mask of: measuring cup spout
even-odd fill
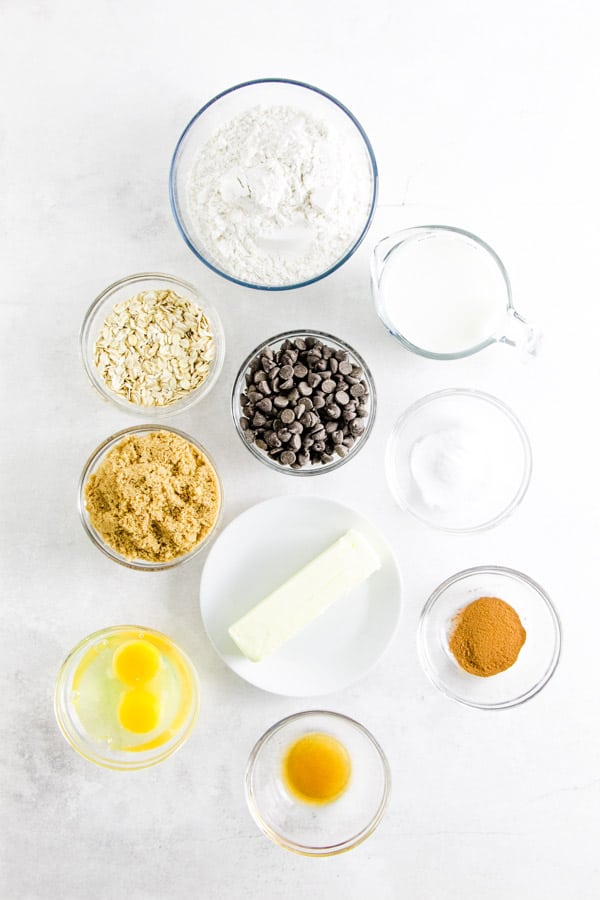
[[[507,312],[507,314],[504,325],[504,332],[502,336],[498,338],[499,342],[515,347],[525,355],[530,356],[536,356],[540,347],[542,336],[541,330],[532,325],[525,320],[520,315],[512,306]]]

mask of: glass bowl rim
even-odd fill
[[[342,713],[321,709],[310,709],[288,715],[269,727],[253,746],[245,769],[245,795],[249,811],[256,824],[263,833],[277,845],[303,856],[316,857],[330,857],[349,851],[363,842],[376,830],[384,815],[390,800],[392,777],[388,759],[380,744],[369,730],[355,719]],[[290,724],[310,716],[322,716],[329,719],[337,719],[352,727],[365,737],[377,753],[383,773],[383,792],[378,808],[368,824],[356,834],[345,840],[334,844],[320,847],[301,844],[285,838],[268,825],[261,815],[255,796],[252,784],[254,769],[260,752],[273,736]]]
[[[274,292],[298,289],[315,283],[330,275],[347,262],[363,241],[372,223],[376,208],[379,188],[378,183],[378,169],[373,147],[363,127],[351,111],[340,101],[329,93],[315,86],[300,80],[278,77],[266,77],[238,83],[220,92],[202,106],[187,123],[177,142],[171,161],[169,173],[169,196],[171,211],[177,227],[185,243],[195,256],[214,273],[239,286],[255,290]],[[367,151],[372,177],[372,193],[369,211],[365,222],[357,238],[339,260],[320,274],[293,284],[281,285],[263,285],[245,281],[227,273],[209,261],[194,245],[186,231],[177,209],[176,168],[183,145],[189,133],[200,116],[219,100],[238,90],[264,84],[280,84],[303,88],[319,95],[333,103],[349,118],[357,130]]]
[[[225,334],[222,321],[216,308],[210,301],[206,301],[198,288],[188,281],[166,273],[154,272],[139,272],[121,278],[106,286],[94,299],[86,311],[79,332],[79,350],[84,370],[91,385],[102,398],[111,402],[115,407],[132,415],[158,419],[167,418],[186,411],[210,393],[222,372],[226,349]],[[154,279],[169,282],[181,288],[192,295],[191,299],[207,314],[210,323],[215,345],[215,357],[211,364],[206,378],[193,390],[179,400],[165,406],[145,407],[128,401],[108,389],[103,380],[94,376],[94,370],[89,357],[87,346],[92,324],[103,303],[123,287]]]
[[[468,707],[486,710],[507,709],[521,705],[535,696],[550,680],[556,670],[562,650],[562,629],[559,616],[549,596],[539,583],[524,573],[510,567],[491,565],[482,565],[463,570],[449,577],[434,590],[426,602],[420,615],[417,633],[417,645],[418,655],[424,672],[435,687],[452,700]],[[492,703],[480,703],[466,699],[448,688],[438,677],[430,664],[428,655],[425,649],[424,629],[429,615],[436,603],[449,587],[460,581],[479,574],[501,575],[522,583],[533,590],[544,603],[552,621],[554,633],[554,648],[550,662],[541,678],[530,688],[511,700]]]
[[[406,240],[414,240],[419,233],[430,232],[435,236],[441,233],[450,233],[472,241],[491,256],[498,268],[506,286],[507,297],[506,312],[515,312],[512,295],[512,288],[507,269],[499,255],[490,244],[472,232],[459,227],[442,224],[426,224],[405,227],[378,240],[371,252],[371,287],[376,313],[390,334],[407,349],[416,355],[429,359],[440,360],[455,360],[467,358],[492,345],[502,341],[500,337],[490,336],[477,344],[462,351],[451,353],[442,353],[427,350],[411,342],[390,323],[385,314],[384,307],[379,298],[379,291],[373,291],[373,285],[378,282],[377,273],[378,253],[382,244],[389,240],[411,232],[416,233]],[[387,259],[388,253],[383,259]]]
[[[274,471],[284,475],[307,477],[317,476],[336,470],[355,457],[366,443],[373,429],[377,410],[377,398],[375,382],[371,371],[361,355],[350,345],[341,339],[327,332],[311,329],[292,329],[280,333],[260,343],[247,356],[240,367],[235,378],[231,395],[231,413],[236,431],[242,442],[251,454]],[[331,463],[322,464],[294,469],[288,466],[283,466],[275,462],[265,453],[246,440],[240,424],[241,410],[239,399],[240,388],[249,365],[258,353],[264,348],[280,342],[304,336],[314,337],[324,342],[331,341],[349,353],[363,370],[370,390],[369,398],[370,402],[367,424],[363,433],[345,457],[339,457]]]
[[[386,443],[385,458],[386,479],[391,493],[398,506],[416,519],[434,530],[449,534],[469,534],[481,532],[495,527],[512,514],[520,505],[526,494],[531,480],[533,465],[532,450],[528,435],[521,421],[508,405],[492,394],[471,388],[447,388],[424,395],[409,406],[396,420]],[[393,470],[392,457],[394,446],[400,433],[410,416],[431,402],[451,396],[471,397],[486,402],[495,407],[510,421],[519,437],[524,456],[523,471],[519,488],[507,506],[493,517],[478,525],[461,528],[453,528],[436,524],[426,517],[413,510],[403,498],[401,499],[392,484],[389,472]]]
[[[85,533],[94,545],[110,559],[126,568],[146,572],[163,571],[188,561],[208,546],[214,537],[221,520],[224,500],[222,481],[212,456],[199,441],[184,431],[161,423],[132,425],[110,435],[95,448],[85,462],[78,483],[78,510]],[[120,440],[131,434],[156,432],[165,431],[176,434],[194,446],[210,463],[214,472],[219,493],[219,508],[213,525],[207,536],[186,553],[167,561],[155,563],[138,560],[129,560],[123,557],[107,544],[90,524],[85,508],[84,489],[93,468],[108,450],[117,445]]]
[[[101,767],[115,771],[137,771],[152,767],[167,759],[179,750],[187,742],[193,731],[198,719],[200,707],[200,685],[198,673],[189,655],[179,644],[163,632],[153,628],[137,625],[128,625],[124,624],[98,629],[81,639],[65,656],[60,666],[55,682],[53,697],[53,705],[56,722],[61,733],[69,746],[85,760]],[[109,634],[124,630],[139,630],[165,639],[174,646],[182,658],[190,674],[193,688],[193,708],[191,716],[185,728],[172,745],[165,749],[155,757],[142,759],[137,763],[134,759],[130,765],[123,761],[111,761],[87,751],[83,747],[76,744],[64,723],[59,697],[68,664],[76,654],[91,642]]]

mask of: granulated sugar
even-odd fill
[[[204,247],[211,261],[233,277],[254,284],[278,286],[306,281],[324,272],[336,263],[358,238],[367,220],[372,194],[370,163],[364,147],[356,146],[324,122],[290,106],[259,106],[233,119],[217,131],[200,150],[191,171],[188,186],[188,199],[197,239]]]

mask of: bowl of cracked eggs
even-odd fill
[[[190,283],[169,275],[157,273],[141,273],[124,278],[110,285],[94,300],[83,321],[80,336],[81,355],[86,373],[91,383],[101,396],[123,410],[152,419],[160,418],[183,411],[207,396],[216,382],[223,366],[225,347],[223,328],[217,312]]]

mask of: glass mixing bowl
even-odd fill
[[[390,797],[391,779],[389,764],[381,747],[366,728],[348,716],[326,711],[306,711],[287,717],[273,725],[260,739],[251,752],[246,770],[245,782],[246,798],[251,815],[262,832],[279,846],[305,856],[332,856],[353,849],[369,837],[381,822]],[[351,777],[345,792],[334,801],[318,805],[302,802],[291,795],[283,780],[283,759],[290,745],[303,736],[312,733],[331,735],[345,747],[351,761]]]
[[[188,247],[202,262],[219,275],[242,286],[271,291],[295,289],[322,279],[343,265],[354,253],[362,241],[371,223],[376,205],[378,178],[377,167],[372,147],[361,125],[345,106],[329,94],[311,85],[288,79],[268,78],[238,84],[224,91],[205,104],[186,126],[175,149],[170,172],[170,197],[172,211],[178,228]],[[258,106],[293,107],[325,123],[343,137],[347,153],[364,162],[369,183],[365,185],[365,198],[369,198],[362,221],[343,252],[322,271],[316,271],[297,283],[265,284],[249,282],[239,278],[211,255],[198,233],[189,201],[187,188],[191,172],[201,149],[219,128],[234,118]],[[290,256],[295,255],[298,249],[292,246]]]
[[[225,339],[222,324],[216,309],[206,302],[194,286],[187,282],[169,275],[157,273],[141,273],[124,278],[108,286],[93,302],[85,316],[80,333],[80,348],[85,371],[92,385],[102,397],[127,412],[143,416],[148,419],[162,418],[184,411],[209,394],[221,373],[225,354]],[[196,388],[178,400],[163,406],[145,406],[134,403],[109,388],[94,362],[94,346],[105,319],[116,304],[125,301],[141,291],[171,290],[200,307],[208,319],[214,342],[215,354],[205,378]]]
[[[482,709],[501,709],[519,705],[537,694],[548,682],[555,670],[560,656],[561,638],[560,622],[550,599],[543,589],[529,577],[513,569],[496,566],[481,566],[462,571],[448,579],[435,590],[427,602],[421,614],[417,640],[420,659],[424,670],[435,686],[451,698],[466,705]],[[480,597],[496,597],[508,603],[517,613],[526,632],[526,640],[514,665],[499,674],[487,677],[470,674],[459,666],[449,648],[449,638],[453,628],[453,620],[460,610]]]
[[[158,424],[134,426],[120,431],[107,438],[90,456],[84,466],[78,485],[78,509],[84,529],[93,544],[112,560],[128,568],[144,571],[160,571],[188,561],[207,546],[213,538],[219,526],[223,504],[223,489],[214,461],[205,448],[191,436],[179,430]],[[128,559],[108,544],[92,524],[85,502],[85,487],[90,476],[113,448],[129,435],[141,435],[160,431],[166,431],[179,435],[195,447],[210,463],[215,474],[220,501],[217,516],[211,529],[205,537],[185,554],[163,562],[153,562],[142,559]]]
[[[335,470],[354,458],[367,441],[371,433],[375,420],[377,401],[373,377],[363,358],[349,345],[338,338],[324,332],[300,329],[281,333],[263,342],[253,350],[243,362],[236,377],[231,398],[231,409],[234,423],[239,436],[246,447],[257,459],[277,472],[295,476],[314,476]],[[366,418],[365,428],[361,436],[356,439],[346,456],[333,458],[332,462],[311,464],[296,469],[278,463],[262,450],[249,441],[244,430],[241,426],[242,408],[240,396],[245,389],[245,376],[253,359],[264,349],[278,350],[283,342],[308,337],[313,337],[334,348],[348,353],[349,359],[362,369],[369,393],[369,414]]]
[[[526,432],[515,414],[501,401],[489,394],[467,389],[447,389],[423,397],[408,408],[398,419],[388,440],[385,461],[388,484],[397,504],[416,518],[433,528],[452,533],[465,533],[481,531],[495,526],[512,513],[523,499],[530,481],[532,466],[531,448]]]
[[[109,769],[132,770],[145,768],[159,763],[173,754],[186,742],[192,732],[197,719],[199,707],[199,685],[195,668],[183,650],[162,633],[139,626],[123,625],[100,630],[90,635],[76,645],[62,664],[56,683],[54,705],[57,722],[63,735],[72,748],[89,761]],[[113,651],[126,642],[138,640],[148,641],[159,653],[168,679],[172,704],[159,728],[149,735],[148,740],[138,734],[127,733],[110,723],[119,690],[127,690],[112,675],[109,661]],[[108,659],[104,670],[100,666],[97,681],[85,688],[84,675],[86,668],[96,660],[101,662],[103,653]]]

